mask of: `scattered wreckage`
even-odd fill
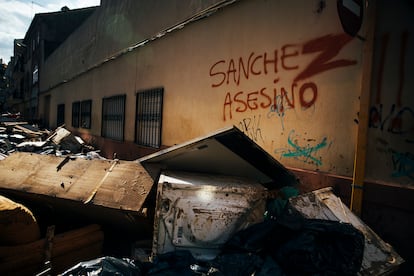
[[[28,275],[39,274],[85,275],[89,273],[127,273],[131,275],[310,275],[385,275],[397,269],[404,261],[397,253],[356,216],[327,188],[299,195],[299,184],[295,176],[235,127],[229,127],[133,161],[105,159],[64,128],[59,128],[53,132],[37,132],[43,139],[15,142],[16,149],[9,148],[12,142],[2,144],[4,158],[0,162],[0,193],[17,202],[9,205],[18,206],[23,202],[25,207],[20,207],[35,226],[35,236],[30,240],[17,239],[13,242],[0,245],[0,274]],[[8,224],[0,227],[13,226],[17,236],[20,222],[9,217]]]

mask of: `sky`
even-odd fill
[[[24,38],[25,34],[29,27],[32,20],[36,13],[43,13],[60,11],[62,7],[66,6],[70,9],[74,9],[100,5],[100,0],[38,0],[34,1],[28,0],[0,0],[0,59],[7,64],[13,54],[13,47],[14,39]]]

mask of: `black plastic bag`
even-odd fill
[[[88,261],[82,262],[59,275],[66,276],[77,276],[92,275],[109,276],[113,275],[126,276],[138,276],[145,275],[142,273],[142,269],[130,260],[125,258],[121,259],[113,257],[108,256]]]
[[[257,254],[263,258],[271,256],[287,275],[356,275],[361,267],[365,242],[364,235],[357,229],[353,225],[336,221],[313,219],[306,219],[296,211],[290,208],[286,208],[284,213],[275,219],[270,219],[250,227],[237,233],[229,240],[223,248],[223,253],[248,252]]]
[[[288,240],[278,248],[273,256],[287,274],[308,275],[357,275],[362,263],[365,242],[363,234],[350,224],[334,221],[311,219],[304,220],[303,228],[297,232],[295,237]]]

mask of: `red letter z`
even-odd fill
[[[342,34],[332,35],[328,35],[311,40],[307,42],[303,45],[302,54],[308,54],[317,52],[321,52],[316,58],[312,60],[308,66],[300,73],[296,77],[294,80],[296,82],[305,79],[322,72],[335,68],[339,67],[343,67],[356,64],[357,60],[341,59],[330,61],[336,56],[337,56],[342,47],[352,40],[352,37],[344,33]]]

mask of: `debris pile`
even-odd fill
[[[404,260],[357,217],[332,193],[332,189],[322,189],[300,196],[297,177],[235,127],[227,128],[133,161],[100,158],[99,153],[61,126],[51,133],[20,122],[3,122],[0,131],[2,153],[6,158],[0,161],[0,192],[26,204],[38,220],[41,235],[24,244],[0,245],[0,274],[9,274],[32,263],[31,274],[22,272],[18,275],[31,275],[35,272],[69,275],[107,275],[111,274],[136,275],[384,275],[396,270]],[[8,263],[2,270],[1,263]]]
[[[232,235],[224,245],[220,247],[219,253],[214,259],[206,261],[195,257],[193,253],[183,246],[181,250],[175,250],[160,254],[148,254],[146,258],[124,258],[104,257],[80,263],[64,272],[62,276],[77,275],[84,275],[96,273],[100,275],[120,273],[134,275],[269,275],[283,276],[298,275],[388,275],[397,270],[399,265],[405,261],[389,245],[384,242],[367,226],[347,208],[343,206],[340,200],[332,192],[331,188],[325,188],[309,193],[292,197],[287,200],[280,198],[270,199],[268,203],[267,214],[262,221]],[[277,205],[284,208],[273,208]],[[207,240],[204,246],[208,246]]]
[[[13,118],[3,117],[0,123],[0,160],[4,159],[10,154],[17,151],[22,152],[31,152],[39,154],[52,154],[58,156],[72,155],[74,157],[78,157],[90,159],[94,158],[105,159],[99,155],[99,150],[95,150],[92,146],[87,144],[79,137],[74,135],[63,126],[58,127],[56,130],[52,131],[39,129],[36,125],[32,125],[26,122],[17,120]]]

